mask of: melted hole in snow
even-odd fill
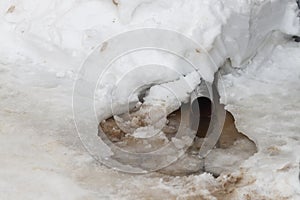
[[[226,111],[226,117],[222,133],[217,145],[205,159],[201,159],[198,157],[198,153],[202,144],[211,120],[211,103],[209,99],[201,97],[197,99],[200,111],[200,119],[198,131],[193,143],[188,149],[184,155],[175,162],[165,168],[160,170],[159,172],[171,175],[185,175],[197,173],[209,172],[218,177],[221,173],[226,173],[238,170],[243,162],[257,152],[256,145],[247,137],[238,131],[235,125],[235,121],[233,116],[230,112]],[[101,122],[99,126],[109,139],[116,145],[126,150],[133,152],[146,153],[160,148],[165,145],[175,137],[181,121],[181,113],[180,109],[167,116],[167,120],[164,120],[164,125],[160,132],[154,136],[149,138],[140,138],[134,137],[134,134],[122,130],[114,118],[110,118]],[[130,123],[130,125],[135,133],[138,129],[139,134],[143,133],[148,134],[147,132],[156,131],[154,126],[147,124],[147,113],[137,111],[133,111]]]

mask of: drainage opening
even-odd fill
[[[212,103],[210,99],[206,97],[199,97],[194,101],[192,102],[191,111],[191,117],[192,123],[197,123],[190,126],[196,127],[197,131],[197,137],[202,138],[204,138],[205,137],[209,127],[211,121],[212,107]]]
[[[190,106],[192,118],[198,118],[197,124],[192,124],[192,126],[196,125],[198,127],[196,136],[193,143],[183,156],[176,161],[176,162],[165,168],[160,170],[159,172],[170,175],[185,175],[197,173],[209,172],[218,177],[223,172],[230,172],[239,169],[240,165],[257,151],[255,143],[236,129],[234,116],[230,112],[226,111],[226,116],[221,136],[216,146],[208,155],[205,159],[200,159],[198,154],[211,122],[212,110],[212,103],[209,98],[204,97],[200,97]],[[140,138],[136,138],[131,134],[121,129],[114,118],[110,118],[101,122],[99,126],[106,135],[108,139],[116,145],[126,150],[142,153],[153,151],[170,141],[175,137],[181,122],[181,111],[180,109],[166,116],[168,117],[162,129],[162,134],[149,140],[145,143],[146,140]],[[130,124],[134,127],[127,127],[128,129],[132,128],[136,129],[139,128],[148,127],[144,120],[144,116],[138,116],[136,110],[135,113],[130,113],[134,116]]]

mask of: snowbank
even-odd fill
[[[2,45],[14,53],[35,57],[35,62],[48,62],[60,67],[54,70],[62,72],[78,69],[77,63],[83,60],[89,53],[103,42],[114,35],[130,30],[147,27],[173,30],[185,35],[198,43],[202,49],[209,54],[192,53],[189,57],[199,70],[202,77],[207,81],[212,82],[216,70],[229,58],[234,67],[241,67],[249,58],[253,57],[258,49],[273,31],[280,31],[292,35],[297,35],[300,31],[297,15],[297,6],[294,0],[277,1],[234,1],[230,0],[198,1],[192,2],[184,0],[173,1],[121,0],[114,4],[111,0],[99,1],[84,1],[68,0],[63,2],[56,0],[45,0],[41,1],[29,0],[21,1],[16,0],[1,3],[0,8],[2,15],[1,25],[2,35]],[[152,61],[156,64],[155,59],[170,68],[169,72],[162,72],[164,76],[155,82],[159,84],[164,80],[174,80],[195,70],[190,67],[182,67],[183,63],[179,63],[173,58],[169,58],[156,52],[140,52],[140,54],[123,58],[117,65],[122,65],[123,70],[117,67],[110,70],[112,83],[126,72],[127,67],[140,64],[136,57],[143,58],[144,65]],[[172,69],[180,72],[177,76],[169,77]],[[144,84],[150,83],[153,76],[149,75],[148,81],[144,79]],[[101,94],[110,92],[101,90]],[[162,62],[167,59],[171,61]]]

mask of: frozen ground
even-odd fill
[[[85,3],[81,1],[64,1],[64,5],[56,1],[44,1],[45,4],[36,4],[32,0],[0,3],[1,12],[9,12],[0,20],[1,39],[0,72],[0,199],[8,200],[21,199],[27,200],[36,199],[188,199],[293,199],[300,199],[299,165],[300,159],[300,126],[300,45],[280,36],[275,36],[268,41],[268,48],[262,49],[245,69],[226,69],[231,72],[223,76],[226,94],[222,92],[222,99],[237,121],[237,128],[255,142],[259,152],[243,163],[240,170],[214,178],[210,174],[192,175],[184,177],[173,177],[155,173],[144,175],[131,175],[117,172],[107,168],[94,161],[84,148],[77,134],[74,124],[72,110],[72,97],[73,85],[79,64],[93,45],[115,31],[125,30],[117,20],[119,13],[124,23],[133,17],[132,27],[145,21],[143,13],[160,8],[165,12],[160,16],[154,15],[147,23],[152,24],[161,20],[169,23],[160,25],[192,33],[185,28],[199,26],[203,29],[218,33],[220,32],[212,28],[223,22],[217,21],[211,13],[203,12],[201,17],[206,23],[200,21],[196,24],[188,17],[170,17],[168,9],[175,13],[181,5],[175,3],[171,10],[164,2],[149,5],[149,10],[144,4],[134,16],[127,15],[130,10],[135,8],[136,1],[117,12],[105,12],[115,8],[111,1],[103,1],[103,6],[96,1]],[[198,38],[206,47],[210,49],[211,32],[207,32],[205,38]],[[106,16],[98,28],[91,19]],[[80,18],[75,13],[89,13]],[[234,9],[240,10],[247,9],[240,5]],[[99,32],[94,30],[105,30],[98,39]],[[208,11],[208,3],[204,9]],[[287,24],[286,29],[292,30]],[[83,32],[86,38],[82,40]],[[11,7],[12,2],[17,6]],[[189,10],[189,6],[182,8]],[[17,15],[10,15],[13,11]]]

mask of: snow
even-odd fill
[[[282,41],[274,47],[274,50],[268,59],[264,59],[266,55],[265,51],[260,52],[250,65],[244,70],[238,72],[239,75],[225,75],[224,80],[225,84],[230,86],[226,88],[227,98],[226,102],[227,107],[236,117],[238,129],[251,138],[257,145],[259,152],[252,157],[241,166],[246,169],[249,176],[255,177],[256,181],[255,185],[260,185],[263,190],[257,188],[253,185],[241,189],[239,195],[241,199],[243,192],[247,192],[260,193],[261,195],[270,196],[278,198],[298,199],[300,194],[299,171],[299,125],[299,103],[300,99],[299,92],[300,69],[299,66],[300,62],[299,58],[300,48],[299,44],[286,41]],[[274,190],[274,194],[269,193]],[[277,42],[279,39],[275,37]],[[273,41],[269,43],[277,43]]]
[[[300,199],[299,177],[300,147],[299,127],[300,109],[299,83],[300,79],[300,51],[299,44],[292,42],[286,34],[299,34],[300,26],[297,17],[297,4],[293,1],[266,0],[240,1],[228,0],[198,1],[178,0],[174,1],[118,0],[118,7],[109,0],[96,1],[68,0],[64,1],[52,0],[16,0],[0,2],[0,29],[1,33],[0,68],[0,199],[158,199],[189,199],[193,198],[214,199],[225,197],[231,199]],[[134,89],[150,88],[150,92],[144,101],[150,105],[157,104],[168,113],[176,110],[200,82],[199,73],[205,81],[212,82],[215,73],[230,56],[231,60],[224,68],[220,89],[222,101],[234,115],[238,129],[254,141],[259,151],[233,171],[216,179],[208,173],[180,177],[176,177],[155,173],[140,175],[125,174],[106,167],[94,160],[81,141],[85,139],[78,137],[73,119],[72,95],[74,83],[82,64],[91,51],[108,48],[100,44],[113,36],[126,31],[146,27],[173,30],[185,35],[202,45],[200,50],[210,54],[210,59],[204,52],[197,61],[197,51],[188,52],[188,56],[198,68],[190,67],[176,56],[147,49],[123,57],[111,67],[102,83],[97,84],[96,107],[99,121],[111,115],[109,99],[114,81],[121,79],[126,72],[133,70],[142,63],[143,65],[156,64],[145,71],[140,71],[141,77],[134,79],[129,75],[121,84],[120,93],[114,97],[122,102],[117,102],[116,112],[122,112],[121,107]],[[171,88],[179,98],[170,98],[165,88]],[[97,123],[90,127],[85,127],[96,137]],[[130,98],[133,103],[137,102],[138,89]],[[149,135],[142,130],[136,135],[144,137]],[[169,68],[159,68],[161,73],[157,73],[158,65],[167,65]],[[177,86],[188,82],[186,87],[176,90]],[[173,45],[157,40],[162,45]],[[271,34],[275,30],[285,33]],[[180,147],[182,141],[176,141]]]

